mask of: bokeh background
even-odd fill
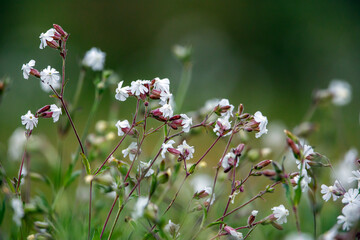
[[[67,76],[68,80],[66,96],[72,98],[78,77],[80,62],[87,50],[95,46],[106,52],[106,68],[113,69],[126,84],[138,79],[170,78],[172,90],[178,88],[181,72],[181,65],[172,54],[171,49],[175,44],[191,45],[193,50],[193,76],[183,109],[189,111],[198,109],[210,98],[228,98],[233,105],[244,103],[246,111],[253,113],[259,110],[272,122],[277,122],[289,129],[294,128],[303,118],[311,103],[314,90],[326,88],[332,79],[344,79],[352,85],[352,102],[340,109],[333,106],[326,106],[315,112],[314,121],[322,122],[311,143],[333,160],[339,159],[351,146],[359,148],[360,136],[359,122],[360,102],[359,90],[360,86],[360,1],[329,1],[323,0],[312,2],[279,0],[257,2],[251,1],[86,1],[75,0],[71,1],[9,1],[0,3],[0,77],[9,77],[11,82],[0,104],[0,135],[1,161],[6,161],[6,151],[9,137],[15,129],[21,125],[20,117],[29,109],[33,111],[49,102],[48,95],[42,91],[34,78],[23,80],[21,66],[34,58],[40,70],[49,65],[61,70],[61,60],[51,49],[40,50],[38,36],[56,22],[71,34],[68,44]],[[76,120],[81,132],[81,121],[85,121],[93,100],[94,87],[90,76],[85,83],[80,103],[81,109]],[[102,119],[110,113],[109,105],[115,93],[106,93],[96,119]],[[52,123],[43,121],[39,126],[40,131],[46,134],[52,142],[56,142],[56,131]],[[75,147],[69,146],[69,152],[74,151]],[[127,105],[121,109],[126,113]]]

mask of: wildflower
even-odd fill
[[[160,100],[159,104],[162,105],[164,105],[171,101],[173,95],[171,93],[167,92],[164,92],[164,91],[160,93]]]
[[[55,29],[52,28],[48,30],[45,34],[43,33],[41,33],[39,37],[41,42],[39,48],[42,49],[43,49],[48,45],[47,42],[50,42],[54,40],[55,32],[56,32]]]
[[[228,152],[230,153],[227,153],[224,157],[222,161],[222,163],[221,163],[223,168],[226,169],[231,168],[229,167],[234,166],[235,162],[236,156],[233,152]],[[236,162],[236,168],[239,164],[239,161]]]
[[[212,194],[212,188],[210,187],[205,187],[201,189],[200,190],[195,192],[194,197],[194,198],[199,199],[204,198]]]
[[[131,84],[130,90],[132,94],[136,96],[140,96],[140,94],[144,94],[148,93],[149,90],[148,89],[145,85],[144,87],[144,82],[145,84],[148,83],[141,80],[136,80],[138,81],[132,81]]]
[[[28,114],[26,114],[22,116],[21,115],[22,125],[25,125],[25,128],[28,130],[33,130],[33,128],[37,126],[38,120],[39,119],[35,117],[30,111],[29,109],[27,113]]]
[[[178,232],[180,228],[180,225],[178,224],[174,224],[170,219],[167,225],[165,225],[164,230],[170,234],[174,239],[178,237],[181,234],[179,233]]]
[[[345,193],[343,199],[342,198],[342,203],[352,205],[350,204],[355,204],[360,205],[360,201],[359,190],[357,189],[353,189],[351,188]]]
[[[159,78],[155,78],[154,85],[154,89],[157,90],[158,90],[162,92],[170,93],[169,88],[170,82],[168,78],[161,79]]]
[[[103,70],[105,61],[106,53],[101,51],[100,49],[94,47],[89,50],[86,53],[82,62],[84,66],[86,66],[92,68],[93,71],[101,71]]]
[[[329,187],[323,184],[321,186],[321,194],[325,194],[321,197],[327,202],[331,197],[331,196],[333,197],[333,201],[335,201],[340,197],[338,196],[334,193],[335,187],[333,186],[329,186]]]
[[[189,160],[189,159],[193,158],[193,154],[195,151],[193,146],[189,146],[186,141],[185,139],[182,144],[177,147],[177,150],[180,151],[185,160]]]
[[[228,99],[221,99],[218,104],[221,116],[226,116],[228,117],[233,116],[233,112],[234,106],[230,104]]]
[[[184,132],[189,132],[190,130],[190,129],[192,122],[192,118],[190,118],[185,114],[181,114],[179,115],[183,118],[182,121],[182,127]]]
[[[355,181],[359,182],[358,183],[358,188],[360,188],[360,170],[355,170],[357,171],[352,171],[353,176],[354,175],[353,177],[349,177],[348,181],[349,183]]]
[[[147,197],[139,197],[136,203],[133,211],[132,216],[135,220],[143,216],[145,208],[148,205],[149,201]]]
[[[133,161],[135,157],[137,152],[139,151],[138,148],[138,147],[136,142],[133,142],[128,146],[129,147],[123,150],[122,151],[124,158],[128,155],[129,155],[129,159],[132,161]]]
[[[302,168],[301,167],[302,164],[304,168],[305,166],[305,169],[310,169],[309,161],[310,162],[312,162],[308,160],[307,157],[314,153],[313,148],[309,145],[304,144],[303,149],[303,156],[304,160],[303,161],[297,160],[296,159],[296,164],[298,164],[298,169]]]
[[[129,96],[128,92],[130,89],[130,87],[128,86],[122,87],[123,83],[123,81],[122,80],[119,84],[118,82],[118,88],[117,86],[115,98],[120,101],[125,101]]]
[[[42,81],[38,81],[40,82],[40,86],[43,91],[48,93],[49,92],[53,91],[52,90],[50,86],[46,83]],[[60,89],[61,86],[60,81],[57,81],[53,82],[51,86],[52,86],[52,88],[56,90],[59,89]]]
[[[284,207],[285,206],[281,204],[281,205],[277,207],[273,207],[271,210],[273,211],[274,216],[277,220],[275,221],[279,224],[282,224],[287,222],[287,218],[285,218],[289,215],[289,211]]]
[[[24,79],[28,79],[30,74],[30,72],[33,68],[35,65],[35,60],[30,60],[27,64],[23,64],[21,70],[23,71],[23,75]]]
[[[54,104],[53,103],[50,107],[50,111],[52,112],[53,121],[56,122],[59,120],[59,117],[62,113],[61,108],[58,107]]]
[[[60,76],[58,71],[55,70],[57,69],[51,68],[49,65],[48,67],[44,69],[40,72],[40,76],[41,80],[45,82],[46,84],[51,85],[51,86],[56,84],[56,82],[60,80]]]
[[[302,179],[301,180],[299,184],[299,182],[300,176],[298,175],[294,177],[294,181],[298,184],[296,187],[296,189],[299,185],[300,184],[302,191],[302,192],[306,192],[308,190],[309,184],[311,181],[311,177],[309,177],[306,170],[304,170],[302,175]]]
[[[267,117],[263,116],[261,112],[259,111],[257,111],[254,115],[254,119],[258,124],[259,122],[259,132],[255,134],[256,138],[262,137],[260,135],[267,134],[268,130],[266,128],[268,121]]]
[[[359,219],[360,215],[360,206],[356,205],[347,205],[342,209],[342,213],[343,215],[338,216],[337,219],[338,219],[337,222],[339,224],[343,224],[343,230],[348,231],[357,220]]]
[[[172,146],[175,142],[174,140],[170,140],[166,143],[163,143],[162,145],[162,149],[161,154],[162,158],[165,158],[165,153],[166,153],[168,148],[173,148],[173,146]]]
[[[13,220],[17,225],[17,226],[21,226],[21,218],[25,217],[24,216],[24,213],[23,204],[21,200],[16,198],[13,198],[11,201],[11,205],[14,211]]]
[[[170,104],[164,104],[160,109],[159,107],[159,111],[161,111],[164,117],[169,118],[171,118],[173,115],[173,110]]]
[[[218,136],[226,136],[228,135],[232,133],[229,131],[231,128],[231,122],[229,122],[229,117],[227,116],[223,117],[220,117],[216,122],[216,124],[213,130],[216,134]]]
[[[336,223],[333,227],[322,235],[321,234],[320,239],[325,240],[332,240],[336,239],[337,233],[338,235],[338,229],[339,227]]]
[[[355,170],[355,165],[358,154],[358,152],[356,148],[351,148],[351,149],[347,151],[342,161],[336,166],[335,167],[336,172],[339,179],[345,186],[346,187],[350,186],[350,184],[348,182],[349,178],[353,176],[352,171]]]
[[[115,125],[118,129],[118,136],[123,136],[124,134],[124,132],[126,132],[130,129],[130,125],[128,121],[128,120],[121,121],[119,120]]]
[[[153,173],[154,175],[154,170],[150,168],[149,170],[148,168],[150,167],[151,161],[147,162],[148,163],[140,161],[140,165],[138,169],[139,172],[143,171],[141,172],[143,172],[147,170],[148,169],[147,174],[146,172],[145,177],[148,177],[152,175]]]
[[[332,95],[332,101],[334,105],[342,106],[348,104],[351,100],[351,85],[348,83],[344,81],[340,80],[332,80],[328,88],[328,90]]]
[[[224,230],[229,234],[230,238],[230,239],[237,240],[242,240],[243,238],[243,234],[240,232],[238,232],[233,228],[229,226],[225,226]]]

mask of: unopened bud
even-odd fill
[[[48,111],[50,109],[50,105],[47,105],[41,108],[37,111],[38,114]]]
[[[269,169],[265,170],[261,172],[264,176],[268,177],[272,177],[276,175],[276,172],[273,170],[267,170]]]
[[[172,154],[176,156],[180,155],[182,153],[180,151],[174,148],[168,148],[167,151]]]
[[[264,160],[254,166],[255,171],[256,170],[259,170],[269,165],[270,163],[271,165],[272,160]]]
[[[170,176],[168,172],[160,172],[157,177],[158,179],[158,183],[162,184],[167,182],[168,181]]]
[[[54,40],[50,41],[46,41],[47,45],[52,48],[56,49],[60,49],[60,45]]]
[[[248,225],[251,225],[254,221],[258,212],[257,210],[253,210],[251,213],[251,214],[248,218],[248,222],[247,220]]]
[[[238,117],[241,119],[246,119],[251,115],[248,113],[244,113],[246,114],[242,114]]]
[[[299,141],[298,137],[291,132],[287,130],[284,130],[284,132],[287,136],[289,138],[292,140],[297,144],[299,143]]]
[[[238,108],[238,114],[239,116],[242,115],[244,108],[243,104],[240,104]]]
[[[289,146],[292,150],[293,154],[294,154],[295,158],[299,158],[300,156],[300,151],[299,149],[292,139],[288,138],[286,139]]]
[[[45,118],[51,118],[53,114],[53,112],[44,112],[40,114],[38,114],[38,117]]]
[[[176,120],[181,119],[181,116],[179,115],[175,115],[169,119],[169,121],[173,121]]]
[[[244,149],[245,145],[246,144],[239,144],[233,151],[235,155],[240,156]]]
[[[204,187],[206,188],[200,191],[195,193],[193,197],[194,198],[199,199],[204,198],[208,196],[212,193],[212,188],[210,187]]]
[[[68,36],[68,32],[67,34],[60,25],[54,24],[53,25],[54,28],[61,36],[66,37]]]
[[[40,78],[40,72],[39,71],[35,69],[31,69],[30,71],[30,75],[32,75],[38,78]]]

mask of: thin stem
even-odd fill
[[[91,217],[92,201],[92,181],[90,181],[90,185],[89,198],[89,214],[88,229],[88,240],[90,240],[91,226]]]
[[[61,54],[63,62],[62,65],[62,81],[61,92],[60,96],[63,97],[64,90],[65,84],[65,67],[67,51],[66,48],[66,42],[69,36],[69,34],[62,42],[62,47],[61,45],[62,49]]]
[[[177,197],[185,182],[188,177],[189,176],[191,175],[186,174],[179,188],[174,197],[166,209],[162,215],[162,216],[166,214],[169,209],[171,208]],[[157,224],[153,225],[156,226],[156,225]]]
[[[20,187],[21,177],[23,175],[21,175],[24,163],[25,158],[27,153],[26,154],[27,141],[26,139],[26,141],[23,154],[22,159],[22,161],[20,167],[17,182],[16,191],[20,196],[19,187]]]
[[[114,201],[108,214],[105,222],[101,233],[100,238],[101,239],[103,235],[107,224],[112,212],[115,205],[119,197],[119,195],[117,194],[115,199],[114,200]]]
[[[293,206],[293,210],[295,218],[296,224],[297,229],[298,233],[301,233],[300,223],[299,221],[299,217],[297,211],[297,207],[295,206]]]

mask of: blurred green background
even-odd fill
[[[66,89],[66,97],[72,99],[79,73],[79,64],[86,51],[95,46],[106,52],[106,68],[115,70],[126,85],[136,79],[169,78],[173,92],[178,88],[182,66],[174,57],[170,49],[176,44],[187,44],[193,47],[193,77],[183,109],[189,111],[199,109],[206,100],[213,98],[228,98],[235,106],[242,102],[247,112],[253,113],[260,109],[270,122],[279,121],[290,129],[300,123],[310,104],[314,89],[326,89],[331,79],[344,79],[352,85],[353,95],[351,103],[340,109],[328,105],[315,113],[314,121],[321,120],[319,132],[310,143],[319,146],[316,150],[336,159],[352,146],[359,148],[360,136],[359,122],[360,100],[359,92],[360,86],[360,1],[329,1],[323,0],[314,2],[294,1],[218,1],[212,0],[199,1],[34,1],[2,2],[0,10],[0,77],[10,76],[11,83],[0,105],[0,144],[2,152],[0,160],[4,161],[9,137],[16,128],[21,126],[20,116],[30,109],[34,112],[42,106],[53,102],[40,88],[36,79],[23,80],[21,66],[34,58],[39,71],[49,65],[60,71],[62,62],[55,51],[49,48],[39,50],[39,35],[56,23],[62,26],[70,35],[68,43],[67,76],[70,80]],[[80,104],[81,110],[75,121],[81,132],[81,122],[85,120],[92,104],[94,88],[89,75],[85,83]],[[110,103],[114,97],[114,93],[106,93],[96,119],[107,119]],[[40,121],[38,132],[46,133],[55,144],[56,129],[51,121]],[[131,115],[125,110],[133,108],[133,103],[124,103],[120,110],[121,118]],[[340,143],[334,148],[328,149],[336,142]],[[69,152],[73,152],[76,147],[70,146]]]

